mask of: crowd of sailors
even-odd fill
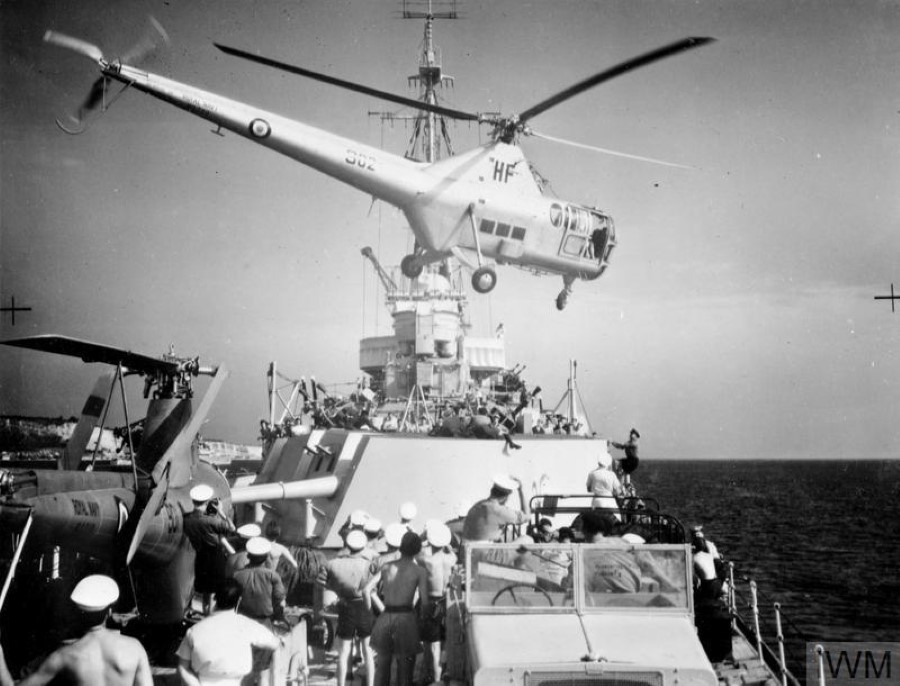
[[[570,417],[554,411],[535,411],[527,431],[521,414],[525,408],[539,403],[536,398],[542,390],[537,386],[532,392],[524,391],[502,394],[506,401],[498,397],[487,398],[478,393],[459,398],[430,399],[424,406],[406,404],[405,408],[390,409],[363,395],[353,394],[347,399],[327,397],[320,402],[306,401],[299,415],[285,417],[281,422],[273,424],[265,420],[261,421],[261,433],[264,440],[302,434],[313,429],[334,428],[388,433],[397,432],[428,433],[432,435],[473,438],[500,438],[506,435],[520,433],[586,436],[590,435],[589,425],[581,417]]]
[[[549,518],[529,524],[532,516],[520,480],[510,475],[495,475],[488,496],[470,506],[459,507],[458,516],[448,521],[429,520],[419,527],[414,503],[400,504],[397,521],[386,526],[360,509],[352,512],[340,531],[344,547],[328,561],[323,555],[314,575],[322,608],[335,619],[334,634],[338,686],[344,685],[352,667],[350,650],[357,644],[363,661],[366,686],[390,686],[393,674],[398,686],[412,685],[417,655],[424,652],[424,685],[442,681],[442,643],[446,635],[447,596],[453,570],[466,543],[504,541],[511,526],[526,532],[520,542],[549,543],[616,541],[631,544],[647,540],[627,527],[641,519],[612,513],[628,497],[615,472],[609,454],[603,450],[586,483],[594,508],[580,515],[572,526],[555,528]],[[218,511],[211,488],[202,484],[191,489],[194,510],[184,516],[184,531],[196,550],[195,587],[203,608],[177,648],[178,671],[183,684],[235,684],[263,667],[253,662],[252,649],[275,651],[280,643],[273,630],[285,625],[286,577],[296,576],[298,563],[291,551],[278,541],[281,531],[276,522],[246,524],[238,528]],[[77,585],[70,598],[84,615],[85,636],[52,654],[39,669],[20,683],[46,683],[58,677],[78,683],[152,684],[146,653],[137,641],[105,628],[105,621],[120,592],[115,581],[103,575],[91,575]],[[697,526],[692,532],[696,604],[710,607],[724,594],[722,562],[716,548]],[[632,430],[628,443],[613,444],[626,452],[618,469],[628,477],[637,466],[637,430]],[[0,686],[14,684],[0,651]],[[517,490],[522,510],[508,506],[509,497]],[[223,544],[232,550],[221,566]]]

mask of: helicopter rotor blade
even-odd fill
[[[700,47],[716,40],[709,37],[688,37],[644,54],[637,56],[585,79],[525,110],[519,114],[515,122],[519,125],[555,106],[593,87],[634,70],[685,51]]]
[[[208,388],[201,403],[186,426],[180,431],[153,470],[153,479],[157,483],[146,505],[133,535],[126,557],[126,564],[130,564],[152,522],[159,510],[170,486],[177,487],[185,485],[190,480],[190,465],[184,461],[176,460],[177,455],[189,450],[192,443],[207,415],[217,394],[228,375],[224,366],[220,366]]]
[[[138,549],[149,527],[159,510],[162,504],[168,490],[168,471],[166,471],[149,498],[133,535],[126,557],[126,564],[130,565],[132,560]]]
[[[78,120],[81,121],[86,113],[93,111],[101,102],[104,94],[106,77],[100,76],[93,84],[87,96],[82,104],[79,108],[77,115]]]
[[[155,481],[159,481],[165,469],[169,464],[173,462],[169,475],[169,479],[174,487],[181,487],[190,481],[190,469],[186,462],[177,462],[176,458],[178,454],[189,450],[205,419],[222,385],[229,375],[228,369],[220,365],[208,387],[206,392],[200,404],[193,413],[189,422],[178,434],[164,454],[154,467],[152,475]]]
[[[542,139],[604,154],[671,167],[692,170],[697,168],[687,165],[670,162],[658,159],[621,152],[596,146],[589,145],[540,133],[527,128],[526,133]]]
[[[298,75],[371,96],[408,107],[431,112],[458,120],[471,121],[488,121],[484,116],[445,107],[397,95],[309,70],[293,65],[220,44],[214,43],[216,47],[227,54]]]
[[[141,62],[152,54],[162,45],[168,45],[170,42],[169,36],[161,24],[152,16],[148,16],[150,27],[139,41],[129,50],[124,54],[119,56],[119,61],[123,64],[133,64]]]
[[[104,58],[100,48],[83,40],[66,35],[52,30],[45,31],[43,39],[46,42],[75,51],[86,56],[96,62],[102,62]]]
[[[0,344],[80,358],[84,363],[101,363],[116,366],[120,364],[132,371],[142,373],[157,373],[170,374],[179,371],[179,363],[115,347],[61,335],[48,334],[22,338],[2,340]]]

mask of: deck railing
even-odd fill
[[[734,583],[733,563],[729,563],[729,587],[728,600],[735,626],[746,638],[755,644],[760,663],[767,666],[780,677],[782,686],[801,686],[799,681],[788,669],[785,652],[785,639],[782,627],[782,613],[781,604],[777,602],[772,603],[776,630],[775,640],[777,644],[777,652],[765,641],[760,628],[760,605],[758,601],[758,588],[755,581],[749,580],[750,597],[748,602],[737,590]],[[751,616],[749,621],[742,616],[738,604],[738,600],[746,601],[745,609],[749,609]]]

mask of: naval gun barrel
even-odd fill
[[[232,489],[231,494],[232,503],[237,504],[251,502],[293,499],[303,499],[321,497],[330,497],[338,490],[339,480],[334,476],[287,482],[277,482],[258,484]]]

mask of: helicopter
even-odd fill
[[[7,534],[0,558],[12,560],[0,599],[1,604],[17,570],[26,576],[25,593],[33,586],[29,570],[44,581],[48,565],[40,563],[58,547],[57,562],[49,567],[61,571],[71,568],[58,562],[61,557],[72,561],[72,570],[87,557],[120,578],[122,589],[131,588],[136,609],[131,614],[146,626],[166,627],[182,622],[192,596],[195,551],[183,531],[183,514],[194,508],[188,492],[199,483],[212,487],[215,512],[232,520],[235,505],[288,498],[330,497],[339,486],[333,477],[277,484],[277,488],[249,486],[231,488],[222,473],[199,457],[195,438],[228,374],[224,366],[202,366],[197,358],[175,356],[174,351],[158,357],[60,335],[42,335],[1,341],[5,345],[81,358],[85,362],[113,365],[114,372],[102,375],[90,394],[62,459],[62,469],[0,468],[0,532]],[[132,458],[130,466],[101,468],[81,458],[98,417],[101,430],[117,387],[121,395]],[[141,442],[135,447],[128,416],[124,378],[134,375],[144,378],[143,396],[149,399]],[[199,405],[193,407],[192,379],[203,374],[212,378]]]
[[[533,135],[568,142],[536,133],[529,124],[533,118],[587,90],[639,68],[712,42],[709,37],[688,37],[643,54],[592,75],[518,113],[507,116],[472,113],[389,93],[218,43],[213,44],[224,53],[269,67],[452,119],[490,125],[492,141],[471,150],[429,164],[417,162],[335,134],[132,66],[125,58],[107,59],[97,45],[50,30],[43,36],[46,42],[79,52],[98,64],[101,73],[74,119],[76,129],[57,122],[66,133],[82,133],[86,116],[101,105],[106,112],[109,83],[115,81],[125,85],[112,99],[131,87],[214,123],[217,134],[226,129],[291,158],[398,208],[405,216],[415,237],[415,249],[401,260],[401,270],[409,279],[418,277],[426,265],[454,257],[472,271],[471,282],[476,293],[489,293],[498,281],[494,263],[514,265],[541,274],[561,274],[564,286],[556,298],[557,310],[565,308],[575,279],[594,280],[604,274],[617,241],[612,217],[600,209],[547,196],[517,141],[523,136]],[[595,147],[602,152],[673,166],[684,166]],[[156,32],[166,41],[165,31],[154,21]],[[145,54],[144,46],[126,56]]]

